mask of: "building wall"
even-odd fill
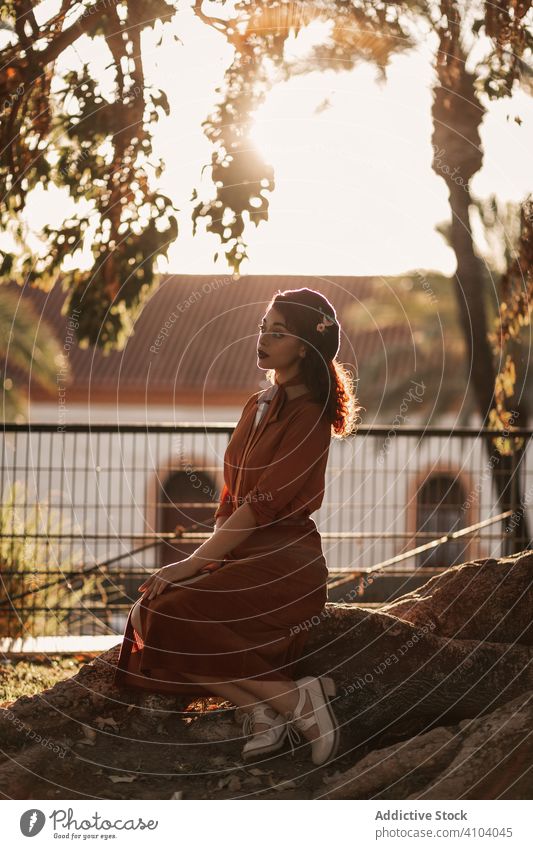
[[[223,482],[222,471],[227,435],[194,433],[73,433],[4,434],[5,455],[2,492],[14,480],[23,480],[29,491],[24,515],[38,514],[40,504],[53,508],[55,523],[79,535],[79,539],[49,543],[49,562],[79,557],[82,562],[96,562],[131,551],[149,540],[130,536],[159,532],[158,505],[166,481],[176,471],[185,469],[191,486],[191,501],[195,501],[195,492],[209,480],[212,500],[217,503]],[[330,569],[369,569],[417,545],[417,493],[428,475],[447,473],[461,481],[465,505],[462,511],[462,527],[487,518],[497,512],[491,492],[491,478],[482,444],[469,438],[411,437],[395,432],[387,441],[384,435],[361,434],[343,441],[332,439],[323,506],[312,515],[323,536],[324,550]],[[206,422],[224,421],[233,426],[242,408],[174,410],[167,408],[145,410],[120,408],[119,423]],[[497,524],[483,533],[482,538],[465,544],[463,560],[500,554],[501,544],[487,535],[501,531]],[[147,570],[159,566],[155,547],[117,562],[117,568],[134,565]],[[91,409],[89,420],[92,424],[114,422],[112,406]],[[67,421],[80,422],[85,420],[84,410],[71,407]],[[53,409],[38,409],[38,421],[53,420]],[[329,539],[328,534],[356,532],[359,538]],[[413,556],[397,565],[411,571],[418,563]],[[206,521],[201,530],[211,532],[212,522]],[[203,470],[202,484],[194,470]],[[529,474],[523,487],[527,491]],[[108,534],[110,539],[97,538]]]

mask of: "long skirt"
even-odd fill
[[[213,572],[196,577],[190,583],[174,586],[139,606],[143,639],[133,628],[129,612],[113,683],[163,693],[181,693],[193,697],[218,694],[209,689],[209,683],[231,681],[238,685],[240,679],[291,680],[296,662],[301,658],[313,617],[321,613],[327,600],[327,567],[315,522],[309,518],[296,525],[285,522],[255,529],[250,537],[230,551],[221,566]],[[189,680],[184,673],[205,676],[209,679],[203,686]]]

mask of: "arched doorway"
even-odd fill
[[[213,528],[214,504],[216,500],[216,488],[211,479],[205,473],[188,469],[187,471],[179,470],[170,474],[161,489],[158,501],[158,526],[161,533],[174,532],[179,525],[187,532],[210,532]],[[197,549],[201,542],[178,542],[174,543],[162,542],[160,546],[160,565],[163,566],[189,556]]]
[[[446,533],[459,530],[467,525],[467,517],[464,509],[465,493],[459,479],[451,473],[439,472],[429,476],[420,487],[417,494],[417,511],[416,524],[417,532],[423,531],[431,533],[434,539]],[[417,554],[417,567],[447,568],[465,561],[469,543],[468,538],[464,537],[456,540],[449,540],[427,551]],[[428,537],[417,537],[416,546],[432,541]]]

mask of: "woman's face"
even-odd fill
[[[266,370],[270,369],[285,370],[299,361],[303,352],[305,352],[305,345],[298,337],[291,334],[281,313],[273,307],[264,316],[260,325],[260,333],[257,346],[259,367]]]

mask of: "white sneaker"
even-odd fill
[[[314,724],[318,725],[320,733],[316,739],[312,740],[304,739],[311,744],[313,764],[322,765],[334,757],[339,745],[340,735],[337,721],[329,699],[336,695],[336,686],[333,678],[324,676],[318,677],[306,676],[296,681],[299,693],[298,702],[294,710],[287,715],[289,741],[294,754],[293,742],[300,742],[301,738],[298,732],[306,730]],[[307,693],[309,694],[313,711],[306,719],[302,718],[302,711],[304,707]]]
[[[244,760],[274,752],[282,748],[287,734],[287,720],[268,705],[260,704],[253,709],[252,713],[247,713],[237,708],[235,714],[237,721],[242,720],[244,735],[252,735],[243,748],[242,755]],[[267,730],[253,734],[253,729],[256,722],[269,725]]]

